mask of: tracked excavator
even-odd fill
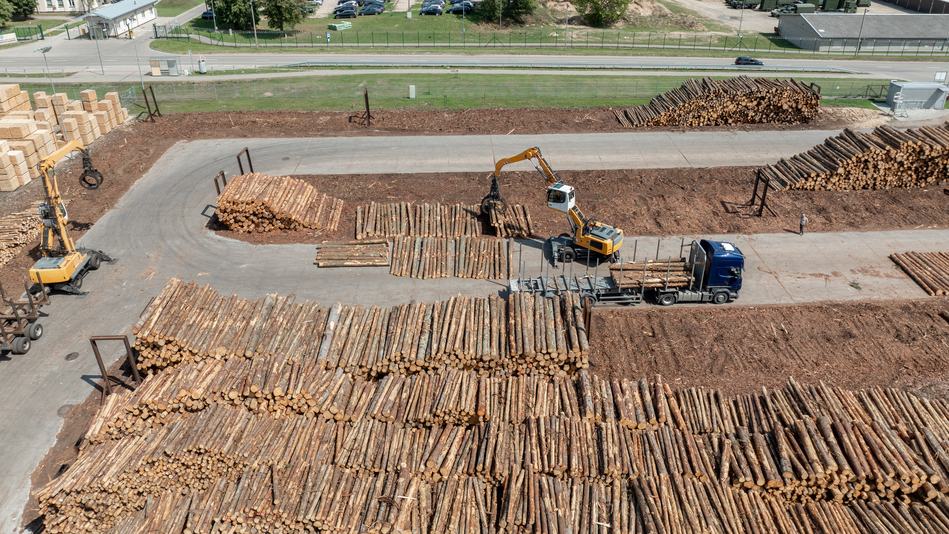
[[[489,217],[492,212],[499,213],[507,210],[507,204],[500,192],[499,177],[502,170],[507,165],[526,160],[534,160],[536,168],[546,181],[546,201],[548,207],[566,214],[572,233],[565,233],[550,239],[554,258],[562,262],[570,262],[578,260],[615,261],[623,244],[623,230],[586,216],[576,205],[576,196],[574,187],[566,184],[556,175],[537,147],[532,147],[516,155],[498,160],[491,178],[490,192],[481,200],[481,213]]]
[[[84,188],[92,190],[98,188],[103,180],[102,174],[93,166],[90,154],[80,141],[71,141],[40,162],[39,169],[43,182],[45,200],[39,207],[39,216],[42,224],[40,249],[42,256],[29,270],[29,276],[34,285],[34,290],[45,287],[53,291],[75,294],[85,294],[81,290],[83,277],[90,271],[98,269],[102,262],[112,263],[113,259],[102,251],[77,247],[67,232],[68,212],[62,198],[55,172],[56,164],[74,152],[80,152],[82,159],[83,170],[80,176],[80,183]]]

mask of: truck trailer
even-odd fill
[[[701,239],[690,243],[688,256],[669,260],[619,262],[609,265],[609,276],[573,276],[559,275],[512,279],[509,284],[510,291],[538,293],[547,296],[569,291],[579,293],[583,299],[590,299],[599,304],[632,305],[647,301],[666,306],[682,302],[708,302],[723,304],[737,299],[741,288],[744,265],[744,257],[740,249],[732,243]]]

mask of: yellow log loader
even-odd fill
[[[79,152],[82,158],[83,170],[80,176],[80,184],[87,189],[96,189],[101,185],[103,178],[101,174],[92,164],[90,155],[81,142],[72,140],[40,162],[39,169],[43,182],[45,197],[44,201],[39,207],[39,216],[42,225],[40,250],[42,255],[28,272],[35,289],[44,286],[51,290],[74,294],[83,294],[81,287],[83,278],[89,271],[98,269],[102,262],[110,262],[115,261],[102,251],[84,248],[77,248],[67,231],[68,213],[62,198],[55,172],[56,164],[74,152]]]
[[[576,196],[574,187],[566,184],[557,176],[542,155],[539,148],[532,147],[516,155],[498,160],[491,178],[490,192],[481,200],[481,211],[486,216],[492,212],[502,212],[507,209],[507,204],[501,194],[498,180],[502,170],[506,165],[527,160],[537,161],[535,166],[546,181],[546,199],[548,207],[566,214],[572,231],[550,239],[553,255],[558,261],[567,262],[586,259],[615,261],[623,243],[623,231],[613,226],[586,216],[576,205]]]

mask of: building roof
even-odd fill
[[[103,5],[87,14],[87,16],[97,17],[110,20],[118,18],[134,12],[142,8],[154,5],[157,0],[122,0],[115,3]]]
[[[925,14],[877,14],[869,13],[864,17],[863,13],[815,13],[798,15],[822,38],[855,38],[859,36],[865,39],[944,39],[949,38],[949,15]]]

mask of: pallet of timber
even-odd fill
[[[949,295],[949,252],[904,252],[890,255],[891,260],[895,263],[921,287],[931,296],[942,296]]]
[[[741,76],[722,80],[706,78],[686,80],[680,87],[656,96],[646,105],[613,112],[621,126],[627,128],[649,126],[680,126],[691,127],[742,124],[790,124],[807,123],[814,119],[819,111],[820,95],[808,85],[794,80],[772,80]]]
[[[364,241],[334,242],[325,242],[318,245],[314,262],[319,268],[334,267],[352,267],[389,266],[390,246],[388,240],[366,240]]]
[[[513,267],[513,241],[506,239],[471,237],[443,238],[430,237],[396,237],[392,243],[392,259],[389,273],[397,276],[427,279],[450,277],[484,279],[510,279]]]
[[[267,232],[277,230],[301,230],[334,231],[338,226],[342,211],[343,201],[320,192],[302,180],[286,176],[270,176],[259,173],[252,173],[236,177],[229,182],[219,197],[216,216],[222,224],[232,230],[240,232]]]
[[[690,286],[693,277],[686,265],[686,260],[625,262],[610,264],[610,274],[619,288],[678,288]]]
[[[880,126],[870,133],[857,132],[848,129],[807,151],[759,169],[760,175],[775,189],[842,191],[848,190],[906,188],[920,188],[946,181],[949,176],[949,123],[942,126],[899,130],[886,126]]]

